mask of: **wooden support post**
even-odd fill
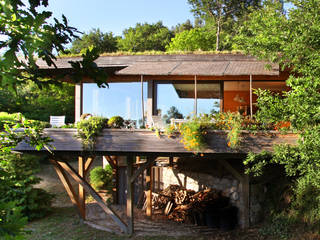
[[[127,207],[128,227],[128,234],[131,235],[133,234],[134,228],[134,213],[133,209],[134,195],[134,185],[131,179],[133,171],[133,167],[134,157],[136,156],[131,155],[127,157],[127,202],[126,207]]]
[[[118,156],[104,156],[105,158],[108,162],[112,168],[112,176],[113,174],[112,180],[113,178],[112,187],[112,192],[113,202],[114,204],[118,204],[119,200],[118,195],[119,172],[117,157]]]
[[[146,214],[148,217],[152,217],[152,196],[153,180],[153,176],[152,165],[147,168],[146,181],[147,190],[146,199],[147,205],[146,210]]]
[[[220,84],[220,112],[224,112],[224,82],[223,80]]]
[[[242,188],[243,206],[242,220],[243,226],[241,227],[246,228],[250,227],[250,201],[249,196],[250,198],[250,192],[249,177],[248,175],[244,175],[242,183],[241,182]]]
[[[85,206],[85,191],[82,185],[80,183],[78,187],[79,193],[79,207],[80,213],[82,217],[83,221],[84,219],[85,221],[86,217],[85,211],[86,213]],[[83,178],[85,178],[85,158],[80,156],[79,158],[78,156],[78,171],[79,175]]]
[[[86,180],[79,175],[72,167],[68,162],[55,161],[56,165],[57,164],[63,169],[68,172],[73,179],[78,183],[82,185],[86,191],[90,193],[95,200],[96,200],[98,204],[105,212],[105,213],[109,214],[112,219],[117,223],[121,230],[127,233],[128,233],[128,228],[127,226],[115,212],[110,208],[108,206],[97,192],[92,188],[90,184],[86,182]]]

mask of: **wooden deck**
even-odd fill
[[[137,130],[115,129],[105,129],[97,139],[95,147],[95,155],[102,154],[122,155],[131,154],[141,155],[143,154],[150,155],[154,154],[166,156],[173,155],[188,155],[193,153],[185,149],[179,136],[173,138],[169,138],[165,135],[157,137],[155,133],[149,130]],[[263,150],[272,151],[275,144],[287,143],[290,144],[295,144],[298,138],[296,134],[289,133],[285,134],[276,131],[260,132],[251,135],[248,131],[243,131],[241,137],[241,146],[237,151],[227,146],[227,135],[226,131],[216,130],[208,133],[207,137],[208,147],[202,152],[206,155],[219,154],[245,154],[249,152],[259,153]],[[51,144],[56,148],[52,150],[56,153],[85,153],[82,146],[81,139],[76,137],[77,129],[45,129],[44,133],[54,140]],[[15,150],[23,152],[34,152],[35,150],[25,143],[20,143]]]

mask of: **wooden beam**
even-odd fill
[[[157,158],[155,157],[151,158],[147,158],[147,162],[144,163],[140,168],[135,171],[131,177],[131,183],[133,183],[138,176],[143,173],[143,171],[153,165],[153,164]]]
[[[84,176],[88,176],[87,175],[92,164],[95,157],[88,157],[85,163]]]
[[[243,180],[243,176],[235,169],[226,161],[228,160],[220,159],[217,161],[227,170],[236,178],[241,182],[245,181]]]
[[[133,234],[134,228],[134,213],[133,209],[134,193],[134,185],[132,181],[131,180],[133,171],[133,167],[134,157],[136,156],[131,155],[129,156],[127,156],[127,202],[126,207],[127,207],[128,227],[128,234],[131,235]]]
[[[73,177],[75,181],[83,186],[86,191],[90,193],[95,200],[96,200],[98,204],[106,213],[110,215],[110,216],[114,221],[119,226],[121,230],[127,233],[128,229],[126,223],[111,209],[110,209],[98,193],[92,188],[90,184],[86,182],[86,180],[81,177],[72,167],[68,162],[55,161],[58,165],[66,171]]]
[[[59,164],[57,164],[55,160],[50,159],[50,161],[52,164],[57,174],[60,179],[66,190],[68,195],[69,195],[70,199],[74,206],[76,206],[79,212],[79,214],[82,218],[82,216],[80,212],[78,197],[73,188],[67,176]]]
[[[147,168],[146,181],[147,190],[146,193],[146,199],[147,205],[146,210],[146,214],[148,217],[152,217],[152,197],[153,179],[153,175],[152,166],[149,166],[148,170]]]
[[[116,168],[117,163],[116,160],[112,159],[111,156],[105,155],[107,156],[104,156],[108,162],[111,166],[112,168]]]
[[[83,220],[87,219],[86,218],[85,201],[85,190],[81,184],[80,183],[78,187],[79,195],[78,193],[79,199],[79,207],[80,213],[82,217]],[[78,169],[79,177],[80,175],[83,179],[85,176],[85,158],[80,156],[79,158],[78,156]]]

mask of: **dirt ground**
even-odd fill
[[[51,214],[45,218],[35,221],[29,223],[26,228],[28,232],[25,237],[29,240],[68,240],[75,239],[80,240],[84,239],[88,240],[101,239],[101,240],[108,239],[158,239],[198,239],[227,240],[273,240],[277,239],[304,240],[320,240],[319,235],[297,231],[289,236],[285,235],[269,236],[261,233],[261,228],[260,226],[245,230],[238,229],[233,231],[225,232],[213,229],[204,228],[200,228],[196,226],[186,225],[169,222],[162,223],[149,221],[141,217],[139,212],[135,211],[137,215],[136,232],[131,238],[125,235],[118,235],[100,230],[83,223],[78,214],[76,209],[73,207],[69,198],[57,176],[53,168],[50,164],[41,164],[41,171],[38,175],[43,181],[36,186],[55,194],[55,199],[53,203],[53,209]],[[94,202],[89,204],[88,209],[92,209],[90,215],[95,216],[100,215],[104,217],[95,223],[106,222],[105,216],[100,212],[97,214],[98,209]],[[101,161],[95,161],[94,166],[101,165]],[[78,163],[73,161],[72,165],[76,168]],[[76,190],[77,184],[73,181],[71,181]]]

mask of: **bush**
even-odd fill
[[[108,120],[107,118],[97,117],[92,117],[86,120],[83,120],[77,123],[77,126],[78,132],[77,136],[82,139],[82,142],[84,149],[91,150],[93,150],[95,142],[95,138],[100,134],[103,129],[107,127]]]
[[[10,240],[14,240],[23,239],[23,233],[24,233],[23,229],[24,227],[27,223],[27,217],[22,216],[21,207],[18,207],[15,202],[6,202],[0,201],[0,237],[1,239]]]
[[[10,114],[6,112],[0,112],[0,129],[3,129],[5,124],[13,125],[13,124],[17,123],[17,122],[22,120],[22,118],[24,118],[22,114],[20,113],[16,113]]]
[[[112,169],[110,165],[107,165],[104,169],[100,166],[96,167],[90,171],[90,182],[95,189],[100,190],[104,189],[107,190],[111,190],[112,186]]]
[[[108,126],[112,128],[120,128],[124,126],[124,119],[122,117],[118,116],[114,116],[110,118],[108,122]]]
[[[29,220],[39,218],[45,216],[50,210],[51,203],[54,196],[41,189],[32,188],[34,185],[40,182],[40,178],[33,175],[39,171],[39,164],[37,156],[27,155],[7,154],[0,156],[0,168],[2,169],[0,183],[1,183],[0,194],[0,201],[5,202],[15,201],[20,208],[23,215],[28,217]]]
[[[22,120],[26,118],[20,113],[16,113],[10,114],[6,112],[0,112],[0,129],[3,129],[5,124],[9,124],[9,126],[10,126],[22,121]],[[28,120],[31,124],[37,127],[41,128],[45,128],[50,127],[50,123],[48,122],[41,121],[37,120]]]

